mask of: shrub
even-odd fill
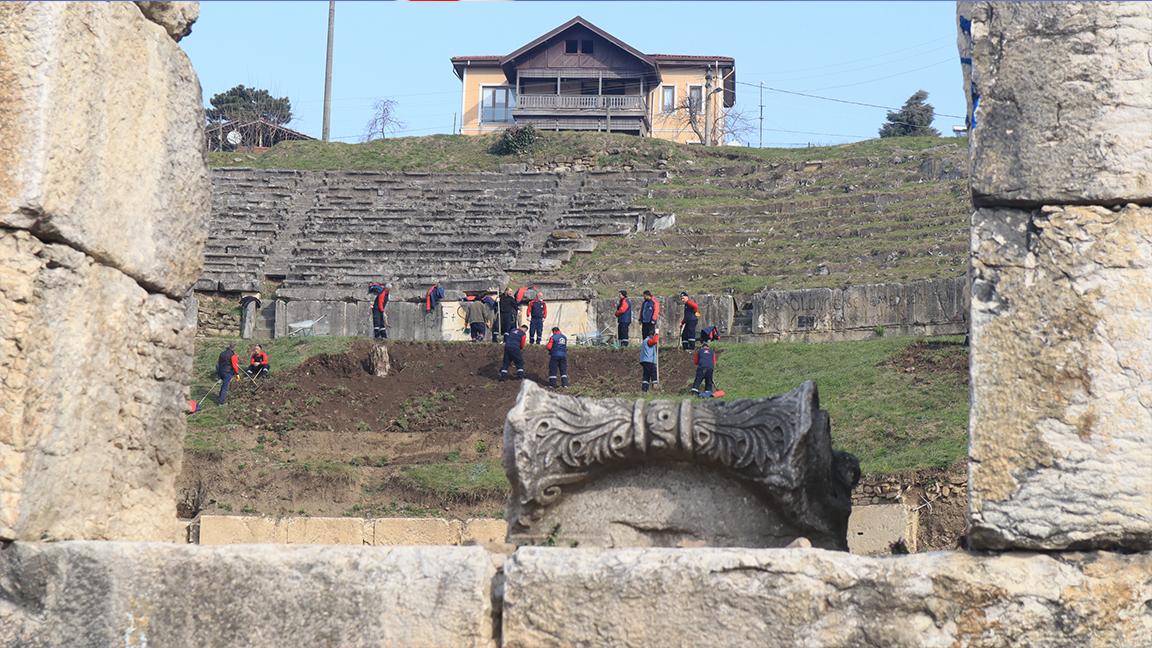
[[[503,131],[491,148],[491,153],[498,155],[520,155],[530,152],[540,140],[540,133],[530,124],[520,126],[514,126]]]

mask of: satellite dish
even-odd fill
[[[226,140],[230,145],[235,146],[239,145],[242,141],[242,136],[239,131],[235,130],[231,130],[226,136]]]

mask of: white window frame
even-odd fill
[[[670,114],[676,111],[676,85],[673,84],[669,85],[660,85],[660,100],[661,112],[664,114]],[[665,91],[670,89],[672,92],[672,98],[670,104],[666,104],[664,100],[665,96]]]
[[[514,122],[511,112],[515,107],[516,103],[516,96],[515,87],[507,84],[480,84],[480,95],[478,109],[478,119],[480,124],[505,124]],[[507,115],[507,119],[503,120],[485,120],[484,115],[485,105],[484,101],[485,97],[485,91],[488,89],[504,89],[506,92],[506,98],[508,102],[506,105]]]
[[[704,104],[704,86],[700,84],[688,84],[688,98],[691,102],[693,89],[699,89],[700,102],[695,109],[699,112],[703,112]]]

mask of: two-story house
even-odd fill
[[[724,116],[735,101],[735,63],[732,57],[659,54],[645,54],[578,16],[505,56],[458,56],[451,59],[456,74],[462,83],[462,134],[476,135],[500,131],[514,124],[531,124],[544,130],[582,130],[619,132],[689,143],[724,143]]]

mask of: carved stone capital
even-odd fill
[[[839,482],[852,479],[852,470],[834,470],[827,413],[820,409],[815,383],[806,382],[790,393],[767,399],[728,401],[657,401],[613,399],[584,399],[550,393],[532,383],[525,383],[516,405],[509,413],[505,427],[505,468],[513,488],[508,510],[509,540],[521,543],[537,541],[556,530],[539,528],[550,509],[569,493],[580,489],[602,474],[648,464],[700,466],[745,486],[762,500],[758,505],[769,507],[783,526],[810,536],[816,546],[845,549],[851,485]]]

